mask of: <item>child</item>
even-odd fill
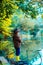
[[[16,52],[16,61],[20,61],[19,54],[20,56],[20,49],[21,41],[19,36],[18,35],[19,30],[16,28],[13,32],[13,41]]]

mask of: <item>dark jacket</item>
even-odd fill
[[[13,40],[14,46],[15,48],[19,48],[21,44],[21,41],[19,36],[17,35],[19,34],[13,34]]]

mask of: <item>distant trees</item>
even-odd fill
[[[31,18],[36,18],[37,15],[38,15],[38,10],[37,10],[37,7],[34,7],[32,5],[35,5],[36,4],[36,1],[35,0],[33,0],[32,1],[31,0],[29,1],[29,0],[0,0],[0,50],[5,50],[7,55],[8,54],[8,55],[14,51],[13,43],[10,42],[12,41],[12,36],[11,33],[12,33],[13,25],[12,25],[14,23],[14,24],[17,24],[18,18],[17,21],[12,21],[12,16],[13,16],[13,13],[15,15],[17,14],[17,17],[19,17],[19,16],[21,17],[22,15],[25,14],[25,17],[27,17],[30,16]],[[41,7],[43,6],[43,4],[41,4],[43,2],[39,0],[37,0],[37,3],[39,3],[38,7],[40,6]],[[19,14],[17,14],[17,11],[20,11]],[[24,13],[21,15],[21,13],[20,12]],[[43,15],[42,16],[43,17]],[[28,28],[28,26],[27,27]],[[13,49],[11,50],[11,49]],[[15,19],[15,18],[14,19]],[[28,24],[27,24],[28,25]],[[15,27],[15,26],[14,26]],[[10,39],[10,40],[9,40]],[[7,51],[6,51],[7,50]],[[9,54],[8,53],[9,53]]]

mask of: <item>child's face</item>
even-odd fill
[[[18,32],[15,33],[18,34]]]

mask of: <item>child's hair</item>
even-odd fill
[[[16,28],[17,29],[14,29],[13,33],[19,32],[20,31]]]

